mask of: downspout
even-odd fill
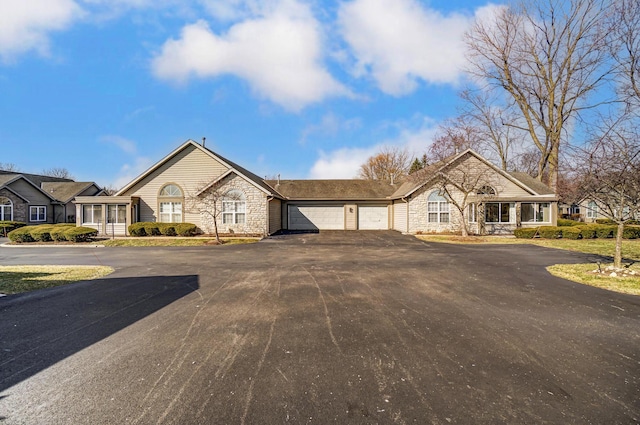
[[[407,198],[405,197],[401,197],[400,199],[404,202],[406,203],[406,229],[404,233],[409,233],[409,202]]]

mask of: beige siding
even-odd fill
[[[29,204],[25,206],[24,217],[24,221],[28,223],[40,224],[45,222],[30,222],[30,207],[41,206],[46,207],[46,223],[53,223],[54,215],[54,210],[51,199],[49,198],[31,184],[22,179],[18,179],[9,185],[9,188],[18,193],[29,201]],[[15,214],[14,210],[14,219],[16,219]]]
[[[224,165],[196,147],[188,145],[163,165],[151,173],[126,192],[121,194],[127,196],[137,196],[141,197],[140,206],[140,221],[157,221],[158,194],[163,185],[173,183],[181,187],[186,197],[197,192],[205,184],[228,170]],[[183,203],[184,221],[201,226],[200,213],[188,213]]]
[[[282,229],[282,202],[278,199],[272,199],[269,203],[269,234],[272,234]]]
[[[398,231],[405,232],[408,230],[407,221],[407,203],[401,200],[399,200],[392,205],[393,209],[393,229]]]

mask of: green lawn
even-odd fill
[[[158,238],[149,238],[142,237],[138,238],[116,239],[102,242],[102,244],[108,247],[160,247],[183,246],[199,246],[216,245],[215,238],[180,238],[176,237]],[[228,245],[254,243],[260,240],[257,238],[221,238],[223,245]]]
[[[114,271],[112,267],[98,266],[0,266],[0,294],[14,294],[63,285],[79,281],[96,279],[106,276]]]

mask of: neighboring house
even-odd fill
[[[269,235],[282,230],[339,230],[394,229],[405,233],[459,231],[462,218],[439,189],[436,177],[470,165],[485,172],[491,185],[470,196],[465,216],[473,233],[511,233],[515,228],[524,226],[555,225],[557,221],[557,198],[549,188],[525,174],[503,172],[473,151],[468,150],[430,168],[417,179],[394,185],[387,182],[362,180],[265,180],[190,139],[112,196],[91,197],[79,196],[75,198],[77,224],[96,228],[103,234],[126,235],[128,225],[140,221],[194,223],[204,233],[213,233],[212,215],[203,211],[204,202],[197,201],[214,191],[218,214],[217,222],[220,233]]]
[[[580,215],[580,221],[583,221],[587,223],[593,223],[600,219],[609,219],[617,211],[608,211],[606,207],[600,200],[593,198],[582,198],[577,205],[578,209],[583,212]],[[639,219],[639,218],[636,212],[632,211],[626,206],[623,211],[625,219]]]
[[[88,196],[94,196],[101,193],[101,189],[94,182],[76,182],[70,179],[51,177],[42,175],[4,171],[0,171],[0,220],[11,220],[24,222],[28,224],[58,223],[65,222],[75,222],[75,207],[72,201],[77,196],[83,195]]]

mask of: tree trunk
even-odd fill
[[[213,217],[214,225],[214,229],[216,241],[218,244],[222,244],[222,242],[219,236],[218,228],[217,224],[217,220],[215,216]]]
[[[618,224],[616,236],[616,241],[614,259],[614,268],[622,268],[622,246],[624,226],[624,222],[620,221]]]

